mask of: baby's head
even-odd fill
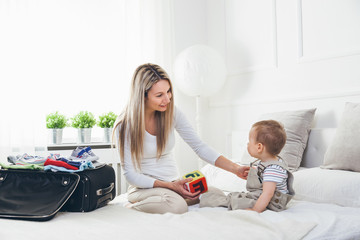
[[[276,156],[278,155],[284,146],[286,141],[286,133],[282,124],[274,120],[266,120],[262,121],[259,121],[252,125],[252,127],[251,131],[253,134],[254,139],[256,143],[260,143],[265,146],[267,153]]]

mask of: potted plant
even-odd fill
[[[62,138],[63,130],[67,125],[68,127],[68,120],[65,115],[60,114],[57,110],[56,112],[46,115],[46,126],[49,130],[49,142],[52,144],[61,144],[62,142]]]
[[[103,141],[108,143],[110,142],[112,129],[117,117],[117,115],[116,114],[112,112],[109,112],[99,116],[99,120],[97,124],[99,127],[104,129],[104,139]]]
[[[91,112],[85,111],[80,111],[79,113],[72,118],[71,126],[78,129],[78,143],[90,143],[91,141],[91,130],[96,123],[96,120],[94,116]]]

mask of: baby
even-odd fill
[[[247,148],[249,154],[258,160],[251,163],[246,187],[249,192],[232,192],[226,196],[221,190],[214,188],[210,188],[209,191],[201,195],[200,200],[200,207],[228,207],[229,210],[242,209],[252,210],[260,213],[267,209],[277,211],[281,211],[285,209],[288,202],[294,194],[292,187],[293,176],[288,169],[286,162],[281,159],[278,155],[284,146],[286,141],[286,134],[282,124],[273,120],[265,120],[253,124],[249,134],[249,140]],[[258,162],[256,166],[254,164]]]

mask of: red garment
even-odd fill
[[[49,158],[45,161],[44,166],[51,165],[62,167],[66,168],[67,169],[74,170],[78,170],[78,168],[67,163],[62,161],[50,159]]]

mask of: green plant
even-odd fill
[[[116,120],[117,116],[116,114],[112,112],[109,112],[100,116],[99,117],[98,126],[102,128],[112,128]]]
[[[66,127],[67,125],[68,127],[68,119],[63,115],[58,113],[58,111],[56,111],[56,112],[48,114],[46,117],[46,127],[50,129],[61,129]]]
[[[91,112],[85,111],[80,111],[79,113],[72,118],[71,126],[75,128],[91,128],[96,124],[96,120],[94,116]]]

